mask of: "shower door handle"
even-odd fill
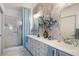
[[[1,34],[0,34],[1,37],[3,35]]]

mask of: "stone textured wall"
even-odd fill
[[[47,3],[43,3],[45,4],[38,4],[33,10],[33,14],[35,14],[39,12],[40,11],[42,11],[42,15],[46,17],[50,17],[50,16],[55,19],[52,20],[57,20],[57,22],[54,26],[50,27],[53,29],[49,30],[48,31],[48,32],[52,39],[62,39],[62,38],[59,27],[59,22],[60,12],[62,8],[60,8],[55,4],[49,3],[51,4]],[[43,36],[44,30],[46,29],[40,28],[39,31],[40,36]],[[34,20],[35,22],[35,19]]]

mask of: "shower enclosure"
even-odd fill
[[[22,26],[22,22],[21,18],[12,16],[2,15],[2,40],[1,38],[2,46],[2,50],[3,50],[10,47],[21,45],[21,36]]]

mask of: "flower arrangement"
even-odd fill
[[[54,19],[50,17],[46,19],[44,16],[40,16],[42,17],[39,17],[38,23],[39,25],[39,29],[41,26],[44,30],[44,33],[43,34],[44,38],[48,38],[49,37],[48,30],[51,30],[51,27],[58,21],[54,20],[52,20]],[[39,30],[38,31],[39,33]]]
[[[45,20],[44,16],[40,16],[42,17],[39,17],[38,23],[39,21],[39,27],[45,26],[44,27],[45,29],[49,29],[58,21],[54,20],[52,19],[54,18],[49,17],[48,20]]]

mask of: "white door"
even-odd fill
[[[75,23],[76,19],[75,21],[75,16],[67,16],[69,17],[64,17],[60,19],[60,29],[62,33],[62,35],[66,38],[72,38],[75,33]]]

